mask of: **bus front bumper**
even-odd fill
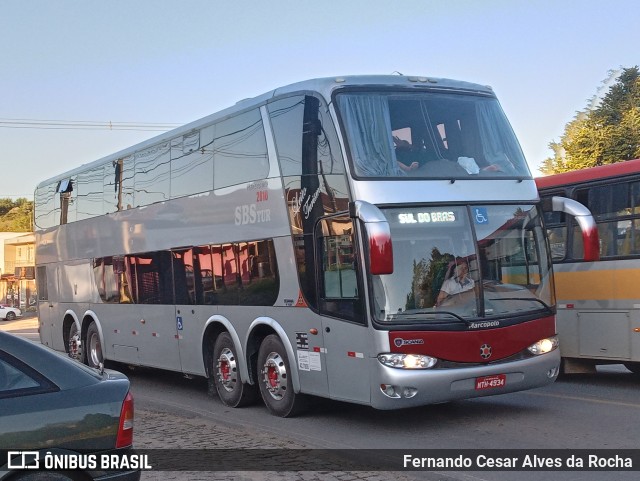
[[[375,358],[371,359],[373,376],[372,381],[371,404],[374,408],[386,410],[420,406],[457,400],[488,396],[520,391],[544,386],[555,381],[559,372],[560,362],[560,350],[556,349],[549,353],[517,361],[465,368],[412,370],[392,368],[383,365]]]

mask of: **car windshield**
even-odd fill
[[[378,321],[407,323],[418,322],[453,322],[468,323],[476,319],[511,317],[542,311],[549,312],[554,303],[550,261],[537,207],[529,205],[454,206],[395,208],[382,209],[390,225],[393,248],[394,271],[389,275],[372,276],[372,294],[375,317]]]
[[[497,100],[492,96],[442,92],[402,93],[377,92],[355,93],[349,92],[338,94],[337,103],[349,145],[354,176],[362,178],[467,178],[475,176],[488,177],[530,177],[530,173],[518,142]]]

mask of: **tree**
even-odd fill
[[[559,142],[551,142],[548,147],[555,153],[544,161],[540,170],[546,174],[565,172],[590,167],[614,163],[640,157],[640,69],[636,66],[629,68],[623,68],[619,76],[615,77],[616,72],[610,72],[609,76],[603,83],[601,90],[607,90],[603,96],[595,95],[584,110],[577,113],[575,118],[565,126],[565,130]]]
[[[20,198],[14,201],[10,199],[0,199],[0,231],[5,232],[28,232],[32,231],[33,202],[29,201],[25,198]]]

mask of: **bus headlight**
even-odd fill
[[[432,367],[436,364],[437,359],[427,355],[411,354],[389,353],[377,355],[379,362],[386,366],[395,368],[406,369],[427,369]]]
[[[554,350],[559,347],[559,341],[557,336],[552,336],[552,337],[540,340],[528,347],[528,349],[532,354],[537,355],[545,354]]]

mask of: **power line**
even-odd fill
[[[168,131],[183,124],[142,122],[126,122],[104,121],[66,120],[15,119],[0,119],[0,128],[27,129],[56,130],[54,129],[75,130],[113,130],[146,131]]]

